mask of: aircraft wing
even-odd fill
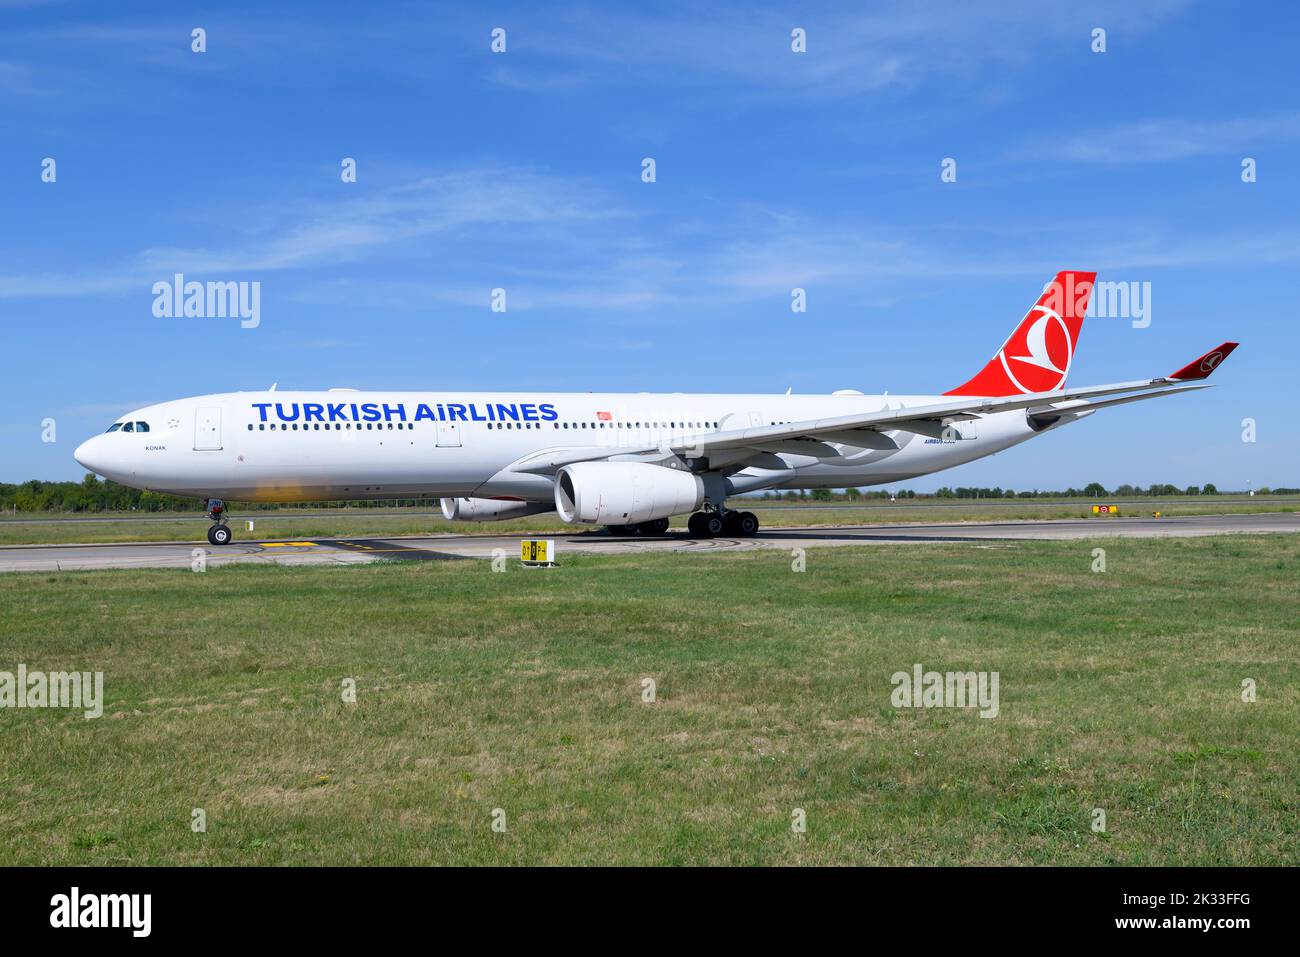
[[[751,449],[756,452],[817,454],[827,441],[872,448],[889,439],[880,432],[900,430],[938,438],[953,422],[968,421],[992,413],[1032,408],[1034,415],[1079,411],[1210,387],[1188,381],[1206,378],[1237,343],[1226,343],[1170,375],[1153,379],[1003,397],[959,397],[918,407],[890,409],[765,426],[755,426],[691,436],[674,436],[657,444],[559,448],[534,453],[515,463],[511,470],[547,474],[574,462],[607,459],[632,460],[661,457],[668,453],[698,457],[739,449]],[[1109,396],[1125,396],[1094,403],[1087,400]]]

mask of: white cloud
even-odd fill
[[[1099,164],[1149,163],[1174,161],[1202,155],[1228,155],[1245,156],[1272,143],[1300,139],[1300,113],[1284,113],[1266,116],[1210,120],[1161,119],[1119,124],[1054,139],[1048,135],[1018,151],[1015,158]]]

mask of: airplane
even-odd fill
[[[826,395],[363,392],[355,390],[234,392],[163,402],[130,412],[76,449],[75,460],[92,472],[130,487],[203,499],[213,546],[232,541],[224,501],[275,502],[438,497],[446,519],[489,523],[554,511],[565,524],[606,527],[614,534],[665,534],[671,517],[688,513],[691,536],[754,536],[760,524],[754,513],[727,507],[729,498],[761,490],[856,487],[897,483],[983,458],[1113,406],[1210,387],[1204,381],[1238,344],[1228,341],[1165,377],[1079,388],[1065,387],[1096,273],[1060,271],[992,358],[968,381],[939,395],[869,395],[850,389]]]

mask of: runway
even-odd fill
[[[1034,500],[1030,499],[910,500],[891,501],[872,499],[826,503],[808,502],[772,504],[765,500],[733,499],[734,505],[759,513],[767,522],[779,523],[778,515],[782,512],[941,509],[946,511],[1050,509],[1077,505],[1079,500],[1061,499]],[[0,523],[18,526],[67,525],[136,522],[193,522],[203,530],[209,521],[202,513],[190,512],[136,513],[10,518],[0,513]],[[240,519],[265,519],[279,522],[339,517],[426,518],[437,521],[445,520],[440,510],[414,511],[403,508],[328,509],[278,510],[240,512]],[[1118,502],[1123,508],[1139,512],[1179,505],[1204,505],[1207,499],[1197,496],[1165,496],[1158,498],[1123,499]],[[1239,505],[1253,504],[1255,500],[1244,496],[1231,496],[1226,500],[1214,503],[1229,509]],[[1279,505],[1300,504],[1300,496],[1273,495],[1270,501]]]
[[[1032,521],[925,523],[808,528],[788,527],[764,528],[756,538],[696,539],[677,531],[658,537],[615,537],[602,531],[540,536],[554,539],[561,563],[566,553],[623,554],[647,551],[710,552],[892,543],[970,542],[974,544],[1118,537],[1150,538],[1300,532],[1300,513],[1256,513],[1162,518],[1115,518]],[[522,535],[446,535],[411,537],[331,539],[237,540],[228,546],[214,547],[204,541],[184,542],[0,546],[0,572],[42,572],[120,568],[191,568],[197,560],[211,567],[235,563],[290,564],[352,564],[388,560],[429,560],[490,559],[500,548],[508,559],[517,558]]]

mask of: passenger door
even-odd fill
[[[196,410],[195,423],[194,450],[218,450],[222,449],[221,424],[221,407],[202,407]]]

